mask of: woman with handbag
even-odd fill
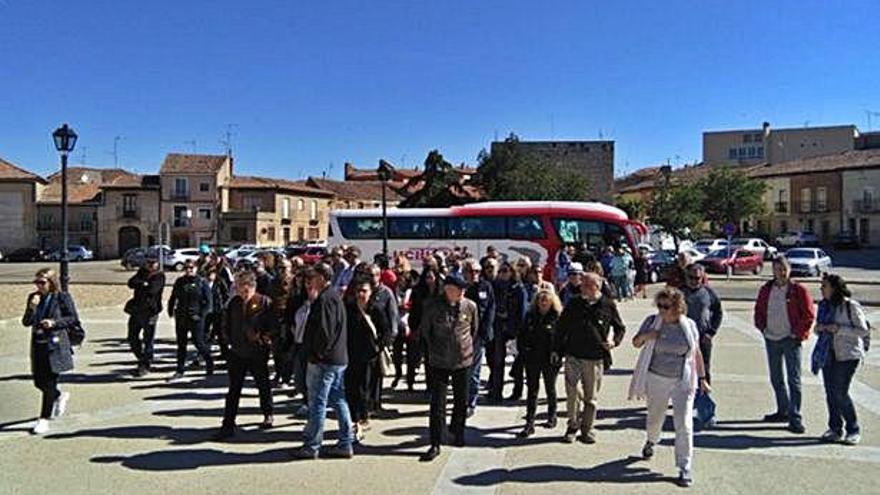
[[[34,384],[42,393],[42,404],[39,418],[32,429],[33,434],[43,434],[49,430],[49,420],[61,416],[65,411],[70,396],[69,392],[60,392],[58,388],[59,374],[72,370],[74,366],[69,332],[79,327],[79,320],[73,299],[68,293],[61,291],[55,271],[45,267],[37,272],[34,279],[36,291],[28,295],[26,309],[21,323],[31,328],[31,362]]]
[[[711,391],[706,379],[699,344],[699,333],[695,322],[687,317],[684,295],[676,289],[667,287],[658,293],[655,299],[658,314],[647,317],[633,340],[633,345],[641,350],[634,370],[629,392],[629,399],[646,399],[647,405],[646,433],[647,439],[642,451],[643,458],[648,459],[653,457],[653,447],[658,443],[670,399],[673,405],[676,465],[679,470],[678,485],[686,487],[693,483],[691,468],[693,453],[693,417],[695,393],[698,386],[704,394]]]
[[[538,290],[526,316],[525,322],[517,338],[517,348],[525,363],[527,391],[526,425],[519,435],[520,438],[526,438],[534,434],[534,426],[540,382],[542,376],[547,400],[548,417],[545,427],[552,429],[557,425],[557,407],[556,382],[560,366],[560,359],[556,352],[557,344],[557,323],[562,311],[562,305],[552,286]]]
[[[349,363],[345,371],[345,392],[354,425],[355,441],[362,441],[369,426],[369,412],[373,405],[373,392],[376,382],[382,380],[382,347],[375,321],[375,314],[371,309],[370,301],[373,293],[373,286],[371,279],[365,276],[357,278],[351,285],[355,298],[346,302],[347,346]]]

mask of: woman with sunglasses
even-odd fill
[[[698,386],[705,393],[710,393],[710,386],[706,380],[699,344],[699,333],[695,322],[686,316],[686,305],[684,295],[676,289],[666,287],[658,293],[655,299],[658,314],[647,317],[633,340],[633,345],[641,350],[634,370],[629,392],[629,399],[646,399],[647,405],[646,435],[647,440],[641,453],[645,459],[653,458],[653,447],[658,443],[670,399],[673,405],[676,465],[679,470],[678,485],[686,487],[692,485],[693,429],[693,415],[695,392]]]
[[[537,293],[526,316],[525,322],[517,338],[517,347],[525,365],[527,392],[526,426],[519,434],[520,438],[526,438],[534,434],[534,424],[540,380],[543,376],[545,392],[547,398],[548,416],[545,426],[551,429],[557,426],[557,406],[556,381],[560,367],[560,360],[555,351],[557,347],[557,323],[562,310],[562,304],[552,287],[540,289]]]
[[[36,273],[34,281],[37,290],[28,295],[26,308],[22,321],[22,325],[31,327],[31,362],[34,384],[42,393],[42,404],[39,418],[32,430],[32,434],[43,434],[49,430],[49,420],[61,416],[65,411],[70,394],[58,390],[59,374],[73,369],[74,363],[68,331],[80,323],[72,297],[67,292],[61,292],[56,273],[53,269],[43,268]]]
[[[835,274],[824,276],[821,287],[823,299],[819,304],[819,314],[816,331],[831,336],[830,343],[822,368],[823,379],[829,416],[828,423],[829,429],[821,437],[824,442],[857,445],[860,441],[860,430],[854,404],[849,393],[850,386],[856,370],[864,355],[864,343],[870,331],[864,310],[858,302],[852,299],[852,295],[843,278]]]

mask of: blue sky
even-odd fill
[[[702,130],[753,127],[768,119],[775,127],[851,123],[867,128],[866,110],[880,111],[880,32],[871,20],[880,18],[880,1],[653,1],[649,2],[457,1],[152,1],[94,0],[76,2],[0,0],[0,156],[39,173],[52,172],[58,162],[48,134],[64,120],[82,136],[72,161],[79,164],[84,147],[86,164],[111,167],[114,136],[119,136],[119,165],[143,172],[156,172],[166,152],[195,150],[206,153],[222,153],[220,139],[230,123],[238,172],[297,178],[329,171],[340,178],[344,161],[375,168],[380,157],[409,166],[421,163],[430,149],[438,148],[451,161],[472,163],[481,149],[512,131],[524,139],[615,139],[617,173],[670,160],[682,163],[699,159]]]

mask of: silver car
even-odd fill
[[[832,267],[832,261],[829,255],[819,248],[794,248],[786,251],[785,255],[791,265],[792,275],[819,276],[823,273],[830,271]]]

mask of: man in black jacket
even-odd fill
[[[154,257],[148,257],[144,266],[137,271],[128,281],[128,287],[134,290],[133,298],[126,303],[125,312],[129,314],[127,339],[131,349],[138,361],[138,366],[133,375],[138,377],[146,375],[150,370],[154,352],[154,341],[157,319],[162,310],[162,296],[165,284],[165,276],[159,269],[158,259]],[[143,339],[140,338],[143,331]]]
[[[565,384],[567,399],[568,428],[564,440],[571,444],[580,428],[581,434],[580,441],[589,444],[597,442],[593,428],[597,409],[597,396],[601,386],[602,373],[611,366],[611,349],[619,345],[625,333],[625,328],[614,301],[601,292],[603,278],[591,272],[585,274],[579,297],[573,298],[564,308],[558,324],[559,353],[565,356]],[[579,410],[583,401],[583,411]]]
[[[307,271],[306,276],[309,298],[313,300],[304,331],[304,344],[308,362],[307,372],[308,420],[303,433],[304,445],[292,454],[299,459],[316,459],[320,451],[325,457],[352,458],[353,431],[350,411],[345,397],[344,382],[345,370],[348,364],[346,321],[346,311],[341,298],[331,285],[333,271],[326,263],[317,263]],[[335,409],[339,425],[338,444],[331,448],[321,449],[327,405]]]
[[[478,311],[479,328],[473,344],[474,348],[473,362],[471,368],[468,400],[467,417],[472,416],[476,408],[479,389],[482,363],[486,347],[494,339],[494,322],[496,307],[493,287],[491,282],[481,278],[481,265],[474,259],[465,260],[464,271],[468,286],[464,296],[476,304]]]
[[[185,266],[185,274],[176,280],[168,304],[168,314],[175,319],[175,323],[177,350],[177,365],[176,372],[169,380],[176,380],[182,378],[185,370],[188,337],[192,336],[199,355],[206,362],[206,371],[208,375],[213,375],[213,361],[205,337],[205,322],[213,307],[213,297],[210,289],[204,279],[196,275],[196,267],[194,261],[186,261]]]
[[[236,275],[235,282],[237,295],[230,300],[223,318],[223,332],[230,347],[228,354],[228,363],[229,389],[226,397],[223,423],[215,439],[224,439],[234,435],[236,418],[245,377],[249,371],[252,375],[259,391],[260,406],[265,418],[259,427],[264,430],[273,427],[273,406],[268,366],[269,348],[273,339],[277,337],[278,329],[278,322],[268,297],[257,293],[255,276],[250,272],[241,272]]]

